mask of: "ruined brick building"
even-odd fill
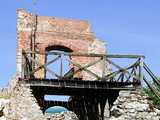
[[[23,10],[18,10],[17,31],[18,46],[17,47],[17,72],[20,73],[22,72],[22,49],[25,50],[38,51],[41,53],[45,53],[46,51],[55,50],[59,50],[67,52],[84,53],[91,53],[106,54],[106,47],[104,43],[96,38],[92,32],[91,27],[87,21],[73,20],[62,19],[54,17],[35,16]],[[79,57],[75,56],[77,57],[72,57],[72,60],[77,63],[81,64],[85,64],[93,60],[90,60],[95,58],[82,57],[80,55]],[[101,76],[102,74],[103,63],[98,63],[100,64],[91,67],[90,69],[91,69]],[[46,62],[46,56],[44,55],[38,55],[40,56],[35,56],[42,65]],[[79,74],[78,76],[83,78],[84,79],[90,79],[88,75],[85,73],[78,73]],[[45,74],[43,70],[37,72],[37,77],[44,78]]]
[[[23,10],[18,10],[17,14],[17,74],[11,83],[12,88],[11,101],[9,105],[5,107],[6,111],[6,118],[9,120],[36,120],[34,119],[42,120],[49,119],[44,114],[46,109],[52,106],[57,106],[55,105],[63,106],[72,111],[78,116],[79,120],[107,120],[109,116],[109,111],[111,111],[113,119],[111,118],[110,120],[122,119],[127,120],[131,119],[136,120],[138,115],[147,120],[151,119],[146,118],[147,114],[158,120],[159,116],[156,117],[151,110],[145,95],[141,95],[141,89],[140,89],[142,80],[144,80],[143,71],[144,66],[143,63],[144,55],[111,55],[107,54],[105,43],[96,38],[94,34],[92,33],[90,24],[86,21],[64,19],[53,17],[40,16],[34,15]],[[56,101],[48,101],[44,99],[44,95],[69,95],[70,99],[66,102]],[[127,65],[127,67],[122,67],[113,61],[112,59],[122,59],[120,58],[134,60],[132,64]],[[64,68],[63,56],[67,56],[66,60],[69,61],[69,70],[63,73],[65,66]],[[53,63],[60,66],[59,73],[54,72],[58,68],[54,68],[52,72],[48,66]],[[48,55],[54,55],[54,59],[48,61]],[[47,73],[48,72],[54,76],[53,78],[48,78]],[[122,89],[128,92],[121,92]],[[59,59],[59,63],[54,63]]]
[[[46,53],[55,50],[62,51],[66,53],[89,54],[97,54],[102,55],[106,54],[106,50],[104,42],[97,39],[91,31],[91,27],[87,21],[74,20],[64,19],[54,17],[50,17],[33,15],[23,10],[17,10],[17,42],[18,40],[17,47],[17,72],[20,78],[25,78],[24,61],[23,51],[28,52],[35,52],[40,53],[35,55],[30,54],[30,58],[31,57],[38,61],[38,65],[33,65],[35,69],[39,65],[45,65],[47,61],[47,57]],[[102,59],[104,58],[95,57],[87,57],[86,55],[80,56],[82,55],[74,55],[69,57],[70,60],[72,60],[72,64],[70,64],[70,68],[75,71],[73,77],[82,80],[89,80],[93,81],[105,75],[109,72],[109,66],[107,69],[106,63],[108,63]],[[47,68],[41,68],[33,74],[34,78],[39,79],[45,79],[46,77]],[[38,95],[37,99],[42,109],[46,109],[41,102],[44,100],[44,95]],[[87,70],[84,67],[80,68],[73,63],[83,66],[88,66]],[[77,99],[79,102],[83,101],[81,97],[75,98],[77,102]],[[36,94],[39,94],[43,91],[37,91]],[[59,91],[54,91],[56,95]],[[81,94],[85,91],[80,91]],[[83,117],[80,119],[84,119]],[[70,94],[72,93],[67,93]],[[92,116],[94,115],[89,115]]]

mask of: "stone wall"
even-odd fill
[[[0,100],[4,104],[0,104],[2,109],[4,106],[3,114],[5,115],[2,117],[0,117],[0,120],[37,120],[35,119],[42,120],[78,120],[78,119],[74,113],[70,112],[63,113],[57,114],[53,114],[52,116],[48,115],[44,115],[40,109],[35,98],[32,94],[32,92],[29,87],[26,86],[22,84],[20,85],[17,84],[12,93],[10,99],[4,100]],[[135,91],[120,91],[119,95],[115,102],[110,111],[111,115],[109,119],[107,113],[108,108],[104,108],[106,109],[105,117],[104,120],[159,120],[160,118],[160,110],[156,109],[146,94],[141,90],[137,90]]]
[[[75,113],[74,113],[70,111],[62,113],[54,114],[43,114],[42,111],[39,106],[35,97],[33,96],[32,91],[29,87],[25,86],[27,85],[22,83],[20,85],[19,81],[18,76],[14,76],[10,81],[10,82],[7,88],[4,89],[6,90],[0,91],[0,93],[6,97],[7,95],[7,98],[0,98],[0,120],[78,120],[78,118]]]
[[[149,99],[147,95],[141,90],[137,90],[135,91],[120,91],[119,96],[117,99],[114,103],[113,107],[111,109],[111,118],[109,120],[160,120],[160,110],[156,109],[152,104],[152,103]],[[107,120],[109,119],[105,119]]]
[[[43,114],[38,105],[36,100],[32,94],[31,89],[27,87],[22,84],[23,85],[18,85],[14,88],[14,92],[12,92],[12,95],[11,95],[9,104],[6,105],[4,110],[5,116],[6,119],[9,120],[37,120],[35,119],[41,120],[45,120],[45,118]]]

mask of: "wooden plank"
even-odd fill
[[[160,80],[156,77],[145,63],[143,64],[144,68],[151,77],[155,83],[159,86],[160,86]]]
[[[147,85],[150,90],[154,93],[156,97],[160,100],[160,97],[158,93],[148,82],[145,76],[143,76],[143,79],[144,81]]]
[[[143,80],[143,58],[139,58],[139,78],[140,84]]]
[[[32,73],[29,74],[33,74],[39,70],[43,68],[46,69],[46,67],[56,61],[61,57],[59,56],[56,57],[56,58],[50,61],[43,65],[38,66],[37,68],[30,72]]]
[[[105,76],[106,70],[107,65],[106,60],[107,59],[106,56],[104,56],[102,57],[103,61],[102,72],[102,78]]]
[[[106,59],[109,63],[113,65],[120,70],[126,73],[131,76],[132,76],[129,72],[128,70],[127,72],[128,69],[123,68],[117,64],[112,61],[108,59]],[[133,67],[137,65],[138,62],[137,61],[135,62],[130,65],[127,66],[134,66]],[[127,68],[129,67],[125,67]]]
[[[102,60],[102,58],[99,59],[91,62],[86,65],[80,67],[80,64],[78,68],[80,68],[78,70],[74,71],[73,75],[74,74],[75,74],[79,72],[80,71],[84,70],[84,71],[88,68],[96,64]],[[69,60],[68,58],[67,61],[71,62],[70,58]],[[75,64],[77,63],[73,63],[71,64]],[[69,75],[68,77],[70,77]],[[72,60],[72,62],[73,62],[73,61]],[[71,73],[71,75],[72,75],[72,74]],[[99,78],[98,77],[98,79],[99,79]]]
[[[138,64],[136,63],[138,62],[134,63],[134,64],[123,68],[109,74],[104,77],[104,79],[107,78],[105,79],[109,79],[113,77],[121,72],[126,71],[129,69],[130,69]],[[130,73],[128,74],[132,76],[134,76],[130,74]]]
[[[45,68],[51,75],[55,76],[60,79],[60,76],[58,75],[54,72],[48,68],[47,67]],[[29,56],[26,57],[29,59],[39,66],[42,66],[42,64],[41,64],[33,58]]]
[[[26,84],[33,87],[33,86],[37,87],[35,86],[39,87],[37,86],[41,87],[39,86],[44,87],[50,87],[61,88],[66,89],[64,88],[75,89],[73,88],[78,89],[96,89],[94,90],[103,89],[101,90],[106,89],[106,90],[109,89],[107,90],[111,89],[115,89],[119,90],[124,89],[128,89],[128,90],[134,87],[124,87],[132,84],[132,83],[115,82],[104,82],[98,81],[100,82],[94,81],[78,81],[68,80],[66,81],[60,80],[56,80],[50,81],[52,80],[48,81],[50,80],[28,80],[30,81],[25,81],[25,85]],[[66,82],[67,86],[65,86],[65,82]],[[59,83],[61,84],[57,84],[57,82]],[[24,84],[24,81],[23,82]]]
[[[51,51],[53,52],[48,52],[42,53],[38,52],[26,51],[27,54],[33,53],[38,54],[43,54],[50,55],[48,54],[61,55],[62,54],[68,56],[75,56],[90,57],[101,57],[106,56],[108,58],[133,58],[134,59],[143,57],[141,58],[145,58],[145,56],[143,55],[132,55],[126,54],[122,55],[118,54],[106,54],[108,55],[104,54],[100,54],[88,53],[77,53],[71,52],[73,53],[59,52],[55,52]]]
[[[85,68],[82,69],[85,71],[90,74],[94,76],[99,80],[101,79],[101,77],[89,70]],[[79,68],[82,68],[82,66],[80,64],[76,63],[71,60],[65,59],[67,60],[73,64],[75,66]]]
[[[60,76],[62,79],[63,73],[63,59],[61,54],[60,59]]]

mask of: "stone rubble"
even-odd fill
[[[24,116],[20,118],[14,118],[14,115],[13,117],[12,115],[13,118],[10,118],[11,115],[7,114],[10,113],[9,109],[6,107],[10,104],[10,100],[8,99],[2,99],[4,98],[0,99],[0,113],[1,117],[0,115],[0,120],[32,120],[30,119],[34,120],[37,119],[39,120],[39,117],[34,118],[30,117],[33,115],[34,114],[30,114],[31,116],[29,116],[30,115],[26,116],[27,114],[24,115],[23,113],[22,114],[23,110],[22,111],[21,114]],[[46,120],[79,120],[75,113],[74,113],[70,111],[66,111],[66,112],[57,113],[53,114],[48,114],[44,115],[43,119]],[[16,112],[15,113],[16,115]],[[38,113],[37,114],[38,116]]]
[[[148,96],[140,91],[142,90],[139,90],[135,91],[120,91],[119,96],[115,102],[114,103],[113,107],[111,109],[111,118],[108,120],[160,120],[160,110],[156,109],[148,99]]]
[[[45,120],[45,118],[42,112],[39,107],[35,98],[32,93],[31,89],[30,88],[23,85],[17,85],[14,89],[10,98],[10,102],[6,105],[3,111],[4,111],[4,115],[7,119],[8,120],[34,120],[38,119],[39,120]]]
[[[8,99],[0,98],[0,110],[2,110],[5,106],[5,105],[9,103],[11,101]]]
[[[63,112],[50,115],[45,115],[47,116],[47,120],[78,120],[78,118],[75,113],[74,113],[70,111],[65,111],[67,112]]]
[[[14,92],[14,96],[10,96],[12,97],[9,99],[0,98],[0,111],[1,117],[0,115],[0,120],[36,120],[34,119],[43,120],[78,120],[78,118],[75,113],[71,112],[72,111],[63,112],[55,114],[49,114],[43,115],[43,114],[38,106],[35,99],[33,97],[29,88],[22,86]],[[149,100],[148,96],[141,91],[137,90],[138,91],[120,91],[119,96],[112,107],[110,112],[111,116],[110,118],[106,118],[103,120],[160,120],[160,110],[156,109]]]
[[[12,90],[12,94],[11,94],[10,98],[6,99],[2,98],[0,98],[0,120],[37,120],[35,119],[42,120],[78,120],[78,118],[75,113],[71,112],[72,111],[63,112],[55,114],[49,115],[44,115],[40,109],[40,108],[37,103],[36,99],[33,97],[32,92],[29,88],[23,85],[18,85],[18,84],[11,88],[10,90]]]
[[[5,116],[4,117],[4,112],[5,106],[11,101],[9,99],[0,98],[0,120],[7,120]]]

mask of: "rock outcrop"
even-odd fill
[[[115,102],[114,103],[113,107],[111,109],[111,118],[108,120],[160,120],[160,110],[156,109],[152,104],[151,101],[148,100],[148,96],[141,91],[142,90],[139,90],[135,91],[120,91],[119,96]]]

